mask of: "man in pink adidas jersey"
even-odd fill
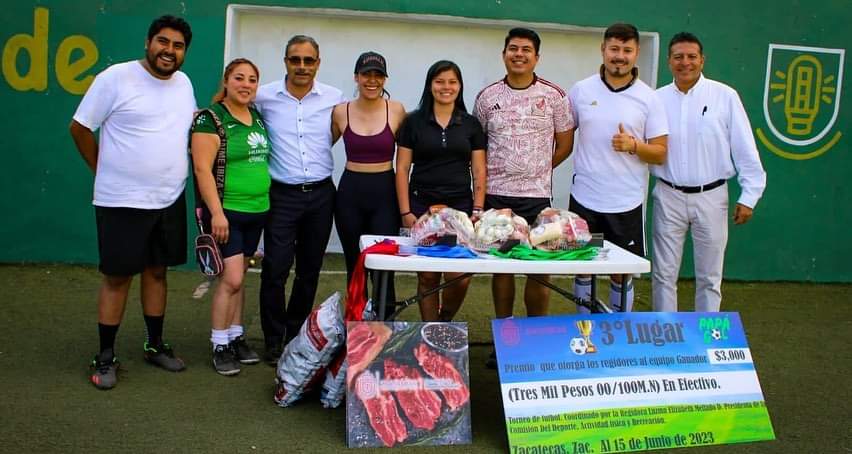
[[[550,205],[552,194],[551,186],[553,169],[568,157],[573,143],[571,132],[575,126],[571,106],[565,91],[555,84],[539,77],[534,71],[540,57],[540,38],[535,31],[524,28],[513,28],[506,37],[502,54],[507,73],[504,78],[484,88],[476,98],[474,112],[487,135],[487,190],[484,208],[509,208],[532,224],[540,211]],[[512,316],[515,291],[514,276],[510,274],[495,274],[491,280],[496,318]],[[528,279],[525,286],[524,298],[528,317],[548,314],[549,290],[538,282]],[[488,365],[497,367],[493,355]]]

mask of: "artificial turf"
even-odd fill
[[[209,324],[210,295],[194,300],[191,295],[202,279],[196,271],[174,270],[169,273],[169,305],[166,318],[166,339],[189,365],[186,371],[174,374],[154,368],[142,360],[143,323],[135,281],[115,348],[122,364],[116,389],[100,392],[87,382],[87,365],[97,348],[96,291],[101,277],[94,267],[62,265],[0,265],[0,280],[4,342],[0,346],[0,382],[3,386],[0,432],[0,452],[248,452],[335,452],[345,449],[345,409],[324,410],[315,397],[286,410],[272,402],[274,369],[263,364],[245,367],[237,377],[220,377],[210,367]],[[717,453],[852,453],[852,411],[849,378],[852,373],[852,285],[823,285],[792,283],[724,283],[723,310],[740,312],[777,437],[777,441],[696,448],[694,452]],[[473,445],[453,447],[404,448],[412,452],[504,452],[508,450],[496,373],[482,366],[490,350],[490,278],[475,277],[458,319],[469,322],[472,402]],[[249,342],[260,350],[262,341],[256,300],[260,276],[252,272],[247,279],[246,325]],[[322,274],[317,300],[344,288],[344,274]],[[641,279],[636,284],[636,310],[649,311],[649,282]],[[397,276],[397,295],[411,295],[415,284],[414,276]],[[566,300],[552,294],[552,313],[573,313]],[[680,296],[682,308],[688,308],[694,286],[682,281]],[[327,258],[325,270],[342,270],[341,257],[332,255]],[[419,318],[414,306],[402,315],[403,320]],[[516,314],[524,314],[519,291]],[[558,282],[568,287],[566,277]]]

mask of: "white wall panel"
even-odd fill
[[[409,110],[415,109],[423,89],[426,71],[431,64],[440,59],[451,59],[461,67],[465,84],[465,103],[470,111],[478,90],[506,74],[501,57],[504,36],[511,27],[521,25],[535,29],[542,37],[541,59],[537,71],[540,76],[558,84],[567,91],[575,82],[597,71],[601,63],[600,46],[603,30],[552,24],[536,24],[451,17],[362,12],[343,10],[301,9],[231,5],[228,10],[224,63],[238,57],[249,58],[259,66],[262,84],[284,76],[283,56],[285,43],[292,35],[303,34],[314,37],[320,45],[321,64],[317,79],[343,90],[348,97],[356,96],[353,74],[355,60],[360,53],[369,50],[381,53],[387,58],[389,77],[385,88]],[[643,33],[639,64],[641,78],[653,87],[656,83],[659,37],[654,33]],[[554,206],[567,207],[570,187],[571,159],[558,168],[554,176]],[[341,140],[334,148],[336,182],[342,172],[345,158]],[[340,251],[339,241],[334,233],[329,246],[329,251]]]

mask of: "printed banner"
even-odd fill
[[[347,434],[349,447],[358,447],[467,444],[471,442],[470,403],[468,356],[468,332],[466,323],[374,322],[349,322],[347,328]]]
[[[735,313],[625,313],[496,320],[492,322],[509,444],[513,454],[604,453],[648,450],[767,440],[775,438],[739,315]]]

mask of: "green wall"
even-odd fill
[[[16,1],[3,7],[1,43],[7,51],[22,40],[17,34],[32,35],[38,62],[21,53],[17,59],[17,73],[46,69],[46,87],[40,87],[37,80],[16,81],[9,77],[9,56],[4,56],[5,67],[0,84],[0,102],[10,115],[1,125],[3,165],[0,169],[0,212],[4,213],[0,241],[0,262],[49,261],[94,263],[97,259],[93,209],[91,205],[92,176],[79,158],[66,129],[78,102],[80,81],[113,63],[141,57],[147,24],[160,13],[184,15],[193,26],[194,38],[183,69],[193,79],[198,99],[207,99],[216,86],[222,63],[226,3],[219,1]],[[767,129],[762,106],[769,43],[842,49],[851,39],[852,10],[848,1],[784,2],[709,2],[696,0],[662,1],[648,7],[640,2],[611,1],[604,8],[592,8],[584,1],[458,0],[453,2],[416,0],[396,1],[327,0],[323,1],[258,1],[254,4],[312,8],[336,8],[604,27],[615,21],[630,21],[643,30],[659,32],[663,46],[675,31],[690,30],[703,39],[707,61],[704,74],[738,88],[754,128]],[[842,92],[839,116],[825,139],[807,147],[793,148],[775,140],[774,146],[792,152],[794,158],[824,146],[839,131],[842,135],[837,142],[817,157],[803,160],[780,156],[759,142],[761,156],[768,175],[768,187],[749,224],[731,228],[725,276],[732,279],[852,282],[852,247],[846,236],[852,219],[852,201],[846,180],[852,168],[849,131],[850,113],[844,98],[848,98],[849,84],[833,82]],[[34,15],[37,9],[48,12],[48,25],[34,32]],[[665,49],[661,49],[659,82],[671,80],[665,61]],[[97,48],[98,57],[94,66],[75,60],[93,57],[92,46]],[[691,275],[691,257],[685,257],[684,277]],[[46,32],[46,56],[40,40]],[[733,199],[740,191],[734,184],[731,193]]]

